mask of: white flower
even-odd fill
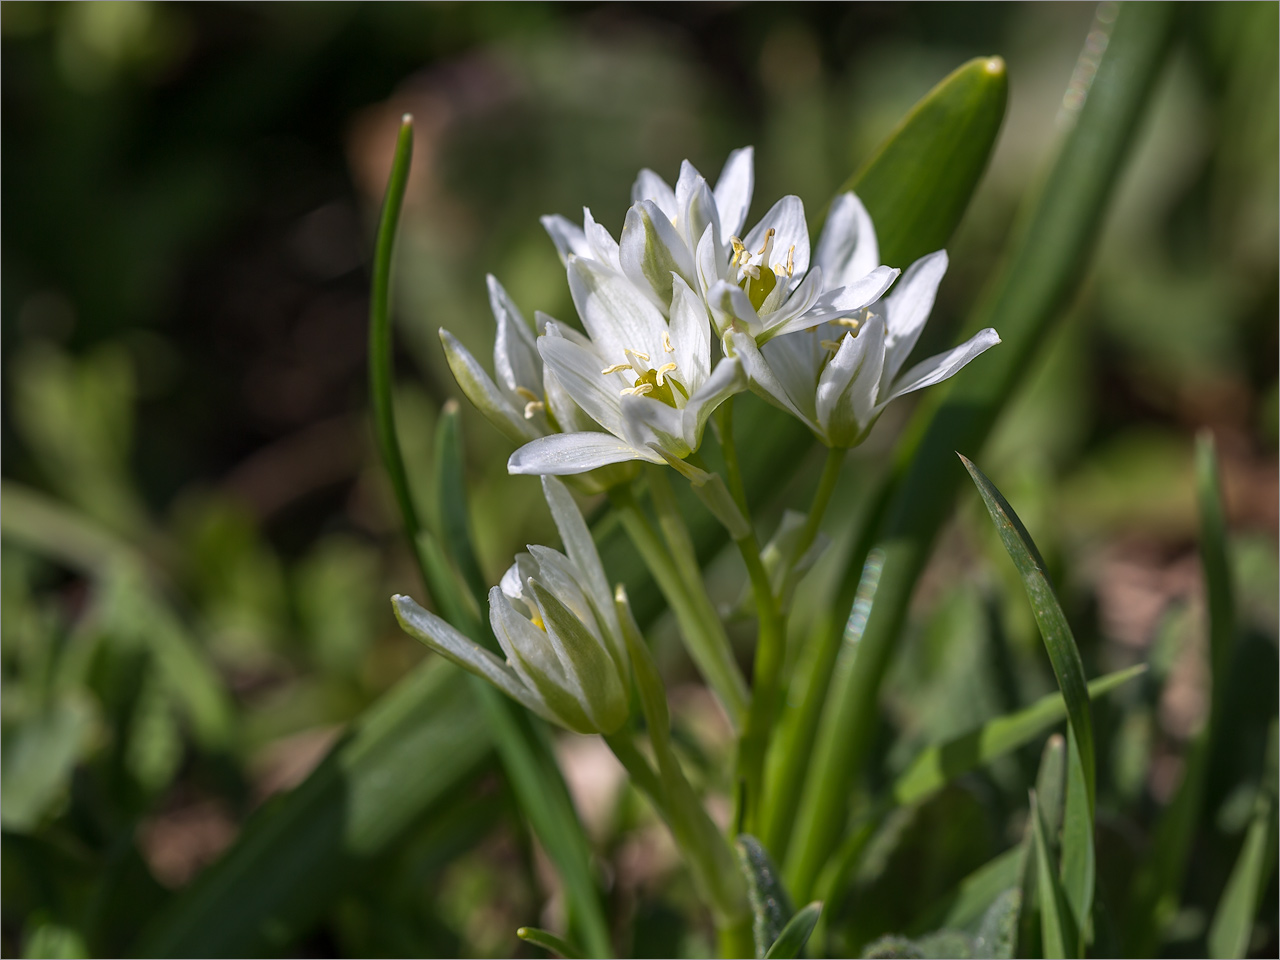
[[[515,443],[520,444],[555,431],[588,429],[589,422],[567,396],[553,375],[547,375],[536,345],[534,333],[508,294],[494,276],[487,276],[490,303],[496,325],[494,368],[500,387],[454,335],[442,328],[439,332],[450,368],[466,396],[494,426]],[[549,318],[539,312],[535,316],[537,332],[542,333]]]
[[[620,273],[600,261],[569,254],[567,264],[571,294],[589,338],[551,322],[537,344],[543,361],[575,403],[605,431],[565,433],[538,438],[516,450],[507,464],[511,474],[573,474],[610,464],[637,459],[659,463],[682,460],[699,447],[708,416],[724,400],[747,386],[737,360],[724,358],[712,370],[710,326],[704,304],[681,277],[674,277],[669,323],[654,303]]]
[[[678,277],[707,302],[717,330],[722,336],[732,329],[747,330],[761,345],[770,339],[864,307],[884,293],[898,273],[878,264],[849,277],[832,254],[847,245],[846,221],[829,220],[814,267],[810,270],[810,243],[802,202],[795,195],[781,198],[743,240],[738,237],[750,205],[754,183],[752,148],[732,152],[713,191],[694,166],[685,160],[674,189],[651,170],[642,170],[633,187],[632,198],[619,243],[584,209],[584,226],[580,229],[561,216],[543,217],[543,223],[566,261],[571,255],[595,260],[625,275],[665,315],[674,297],[674,277]]]
[[[850,447],[861,443],[889,401],[946,379],[1000,340],[993,328],[984,329],[962,345],[901,371],[928,318],[947,265],[946,251],[939,251],[914,262],[888,296],[862,308],[843,310],[844,299],[835,296],[824,309],[823,321],[814,328],[769,340],[762,345],[748,332],[733,330],[725,340],[742,362],[754,390],[803,421],[829,447]],[[856,196],[849,192],[836,199],[816,257],[850,289],[858,284],[855,276],[878,262],[878,248],[870,217]]]
[[[564,484],[552,477],[543,477],[543,490],[568,555],[542,546],[530,545],[528,554],[521,554],[489,596],[491,627],[507,659],[503,661],[403,595],[392,598],[401,627],[445,657],[485,679],[539,716],[580,733],[615,733],[625,722],[629,713],[630,677],[626,649],[612,595],[590,532]]]

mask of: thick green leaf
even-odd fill
[[[961,774],[991,761],[1028,742],[1064,718],[1066,711],[1061,692],[1047,695],[1021,711],[991,720],[974,730],[922,751],[894,783],[892,794],[895,803],[905,804],[919,801]],[[1138,665],[1091,681],[1087,686],[1090,698],[1102,696],[1143,673],[1146,666]]]
[[[807,897],[844,824],[851,788],[869,753],[876,725],[880,686],[905,617],[908,604],[939,528],[949,514],[962,477],[951,458],[956,449],[980,450],[1000,411],[1048,335],[1053,321],[1070,305],[1092,254],[1107,206],[1164,55],[1172,14],[1166,3],[1122,5],[1113,24],[1096,25],[1109,39],[1090,89],[1039,195],[1027,207],[1004,267],[967,325],[970,331],[991,325],[1004,341],[919,408],[910,426],[888,488],[879,498],[884,507],[878,527],[869,527],[847,565],[834,612],[831,660],[821,666],[833,676],[812,755],[805,751],[798,768],[809,770],[795,822],[797,833],[786,859],[785,872],[794,895]],[[864,560],[873,546],[883,551],[884,568],[877,596],[851,668],[844,676],[832,671],[846,612],[852,607]]]
[[[1049,846],[1046,829],[1034,792],[1032,792],[1030,813],[1036,856],[1036,881],[1039,897],[1043,954],[1047,960],[1068,960],[1077,956],[1077,935],[1073,916],[1055,867],[1055,859]]]
[[[766,956],[792,919],[794,909],[776,868],[765,849],[756,838],[748,834],[740,834],[734,845],[747,884],[748,894],[753,914],[753,933],[757,959]]]
[[[766,960],[777,958],[795,958],[800,956],[821,915],[823,904],[816,901],[807,905],[795,914],[783,929],[777,938],[763,955]]]
[[[516,932],[518,938],[522,940],[536,945],[566,960],[580,960],[584,955],[563,939],[543,929],[532,927],[521,927]]]
[[[1258,906],[1276,865],[1277,823],[1276,778],[1277,729],[1273,719],[1267,742],[1265,772],[1244,843],[1215,912],[1208,938],[1209,956],[1222,960],[1245,957],[1248,952]]]
[[[987,163],[1006,110],[1008,82],[1004,61],[998,57],[983,57],[968,61],[937,84],[908,114],[843,187],[858,192],[874,222],[883,262],[904,268],[921,256],[944,247],[961,219]]]
[[[69,791],[72,772],[89,743],[94,726],[94,712],[83,698],[65,696],[51,703],[43,710],[14,725],[14,729],[5,731],[0,761],[0,820],[6,830],[27,831],[34,829],[48,812]]]

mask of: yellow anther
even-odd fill
[[[655,388],[653,384],[646,381],[642,381],[633,387],[625,388],[620,391],[620,395],[626,396],[627,395],[644,396],[652,392]]]
[[[662,343],[665,352],[669,353],[674,352],[674,347],[672,343],[668,332],[664,331],[662,335]]]
[[[528,420],[532,419],[536,413],[545,411],[545,404],[541,401],[534,400],[527,403],[524,408],[524,418]]]
[[[628,363],[619,363],[606,367],[601,371],[602,375],[609,375],[624,370],[630,370],[634,369],[632,365]]]
[[[766,235],[765,241],[758,253],[762,255],[768,250],[770,243],[776,232],[774,228],[769,228]]]
[[[664,375],[668,372],[678,369],[677,364],[673,362],[668,363],[660,366],[655,369],[656,379],[656,385],[661,388],[664,384]]]
[[[648,355],[628,348],[624,350],[624,353],[647,363],[651,361]]]
[[[733,236],[730,239],[734,252],[729,265],[737,265],[741,257],[746,251],[745,245],[739,237]]]
[[[795,245],[793,244],[790,248],[788,254],[786,266],[786,273],[789,278],[794,274],[794,259]]]
[[[824,349],[833,353],[838,351],[840,347],[840,342],[832,340],[820,340],[820,346]]]
[[[828,321],[833,325],[844,327],[848,329],[856,331],[861,325],[863,321],[853,318],[842,317]]]
[[[538,399],[537,395],[527,388],[523,387],[516,387],[514,392],[523,399],[529,402],[537,402],[539,398]]]

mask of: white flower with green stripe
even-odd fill
[[[629,715],[630,680],[629,663],[612,592],[587,525],[563,482],[551,477],[542,477],[544,493],[567,553],[532,544],[489,593],[490,625],[505,656],[504,661],[404,595],[392,598],[396,614],[405,631],[454,663],[487,680],[535,714],[579,733],[611,734],[621,728]]]

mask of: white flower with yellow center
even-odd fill
[[[503,661],[406,596],[393,597],[394,610],[404,629],[440,654],[491,683],[536,714],[576,732],[610,734],[621,728],[629,714],[630,676],[628,660],[612,592],[588,528],[564,484],[552,477],[543,477],[544,493],[567,553],[532,545],[527,554],[521,554],[489,596],[491,627],[507,660]]]
[[[659,463],[682,460],[699,447],[708,417],[723,400],[747,387],[738,361],[727,357],[711,368],[711,333],[704,304],[682,278],[674,277],[669,321],[627,277],[597,260],[568,255],[570,291],[588,336],[550,322],[537,343],[543,361],[576,405],[606,432],[590,431],[557,434],[539,438],[516,450],[507,464],[511,473],[567,475],[633,459]]]
[[[986,328],[960,346],[902,370],[928,318],[948,263],[945,250],[920,258],[905,273],[888,296],[856,309],[840,310],[811,329],[767,340],[762,346],[748,331],[730,330],[725,344],[743,363],[753,390],[802,420],[825,445],[850,448],[862,442],[887,404],[898,397],[943,381],[1000,340],[994,329]],[[878,270],[878,246],[870,217],[852,192],[836,198],[817,256],[847,289],[857,285],[857,275]]]

